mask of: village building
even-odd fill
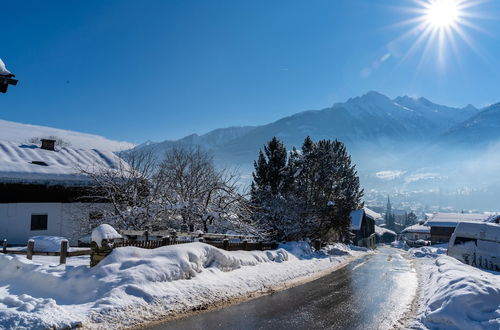
[[[0,239],[7,239],[8,244],[25,244],[30,237],[39,235],[60,236],[70,238],[70,244],[74,244],[77,238],[73,236],[77,231],[78,225],[77,220],[86,219],[96,215],[92,214],[95,204],[104,204],[89,199],[89,190],[94,184],[93,180],[82,172],[98,169],[117,169],[124,164],[120,158],[111,152],[92,149],[81,149],[66,147],[55,147],[55,140],[43,139],[41,145],[27,144],[12,142],[0,141]]]
[[[397,237],[397,235],[394,231],[375,225],[375,239],[377,244],[384,243],[391,243],[395,241]]]
[[[417,241],[419,240],[430,241],[431,237],[431,232],[430,234],[431,228],[426,224],[414,224],[416,225],[409,226],[402,230],[402,235],[406,240],[411,241]]]
[[[375,222],[377,218],[381,217],[379,214],[365,207],[365,208],[357,210],[351,212],[351,231],[354,235],[353,241],[355,245],[374,249],[376,244],[375,226]]]
[[[463,222],[472,222],[499,223],[500,216],[495,214],[489,214],[485,213],[483,214],[461,213],[434,213],[428,220],[426,223],[430,228],[431,244],[449,243],[448,242],[458,223]]]

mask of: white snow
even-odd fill
[[[122,238],[122,236],[111,226],[107,224],[102,224],[92,230],[91,236],[91,240],[95,242],[96,242],[99,247],[102,247],[102,240],[106,239],[107,240]]]
[[[397,236],[397,234],[395,232],[385,228],[375,225],[375,234],[379,236],[381,236],[386,233],[393,234],[391,235]]]
[[[118,169],[122,166],[126,166],[120,158],[110,151],[102,151],[94,149],[77,149],[68,147],[56,148],[56,151],[45,150],[33,144],[20,144],[15,142],[5,141],[0,141],[0,181],[20,181],[24,182],[39,181],[47,182],[58,181],[87,181],[90,179],[85,175],[81,174],[81,169],[89,171],[101,168]],[[43,162],[37,164],[32,162]]]
[[[364,207],[363,209],[366,215],[370,217],[374,220],[383,219],[382,215],[372,210],[367,207]]]
[[[115,329],[133,326],[148,320],[155,320],[176,313],[224,302],[258,292],[265,292],[274,287],[304,279],[316,273],[331,269],[367,252],[361,251],[357,252],[342,244],[327,247],[318,252],[313,252],[307,243],[289,243],[274,251],[224,251],[203,243],[190,243],[149,250],[132,247],[118,248],[93,269],[83,265],[51,266],[15,255],[0,255],[0,324],[6,329],[58,328],[82,325],[94,328]]]
[[[409,226],[402,230],[402,233],[429,233],[430,235],[430,226],[426,225],[414,224],[416,225]]]
[[[5,63],[3,62],[1,58],[0,59],[0,75],[9,75],[11,72],[10,71],[6,69]]]
[[[101,136],[83,133],[61,129],[35,125],[26,124],[3,120],[0,119],[0,140],[13,141],[20,144],[25,143],[30,139],[36,137],[36,138],[56,136],[70,143],[72,147],[77,148],[97,149],[107,151],[121,151],[133,148],[135,145],[131,143],[111,140]]]
[[[420,284],[420,305],[416,322],[411,328],[444,329],[500,329],[500,272],[485,271],[465,264],[445,254],[447,250],[443,247],[423,247],[408,250],[408,254],[415,258],[418,271],[421,275]]]
[[[472,213],[434,213],[430,219],[425,224],[431,226],[448,227],[455,227],[460,222],[468,221],[467,222],[473,221],[480,222],[487,222],[497,217],[497,215],[492,215],[489,213],[474,214]]]
[[[61,241],[66,240],[67,242],[67,239],[63,237],[53,236],[34,236],[29,239],[34,241],[34,249],[35,251],[46,252],[58,252],[60,251]]]

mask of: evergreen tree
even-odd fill
[[[386,228],[393,230],[395,229],[395,216],[392,212],[392,208],[389,196],[388,197],[385,218]]]
[[[418,219],[416,215],[413,211],[410,211],[407,218],[407,226],[410,226],[416,224],[418,221]]]
[[[275,137],[264,146],[264,151],[259,151],[258,160],[254,162],[253,181],[251,185],[251,197],[252,203],[256,209],[254,216],[268,234],[277,239],[282,239],[286,238],[283,232],[285,225],[287,208],[285,195],[289,184],[287,164],[287,152],[284,144]]]

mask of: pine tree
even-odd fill
[[[251,185],[251,197],[252,203],[256,209],[254,215],[268,234],[274,238],[281,239],[285,238],[283,232],[285,226],[287,208],[285,195],[289,184],[287,162],[287,152],[284,144],[275,137],[264,146],[264,150],[259,152],[258,160],[254,162],[253,181]]]
[[[393,230],[395,229],[395,217],[393,213],[392,212],[392,208],[389,196],[388,195],[387,204],[385,218],[386,228]]]

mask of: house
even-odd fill
[[[7,239],[8,244],[25,244],[31,236],[42,235],[61,236],[71,238],[75,232],[76,220],[92,217],[92,208],[96,203],[84,198],[88,193],[94,182],[90,177],[82,173],[81,169],[90,170],[100,168],[117,169],[124,164],[121,159],[111,152],[103,151],[65,147],[57,148],[54,140],[44,139],[41,146],[30,144],[22,144],[14,142],[0,141],[0,239]]]
[[[435,213],[427,220],[426,224],[430,227],[431,244],[448,243],[448,242],[458,223],[463,222],[474,222],[497,223],[499,222],[500,216],[485,213],[483,214],[461,213]]]
[[[395,241],[397,237],[397,235],[395,232],[385,228],[375,225],[375,239],[377,244],[384,243],[391,243]]]
[[[428,241],[431,239],[431,227],[424,223],[422,224],[417,224],[407,227],[406,228],[402,230],[402,234],[405,239],[411,241],[423,240]]]
[[[375,221],[380,215],[377,213],[365,207],[365,208],[357,210],[351,212],[351,231],[354,235],[353,241],[355,245],[361,246],[369,248],[375,248],[376,241],[375,236]]]

